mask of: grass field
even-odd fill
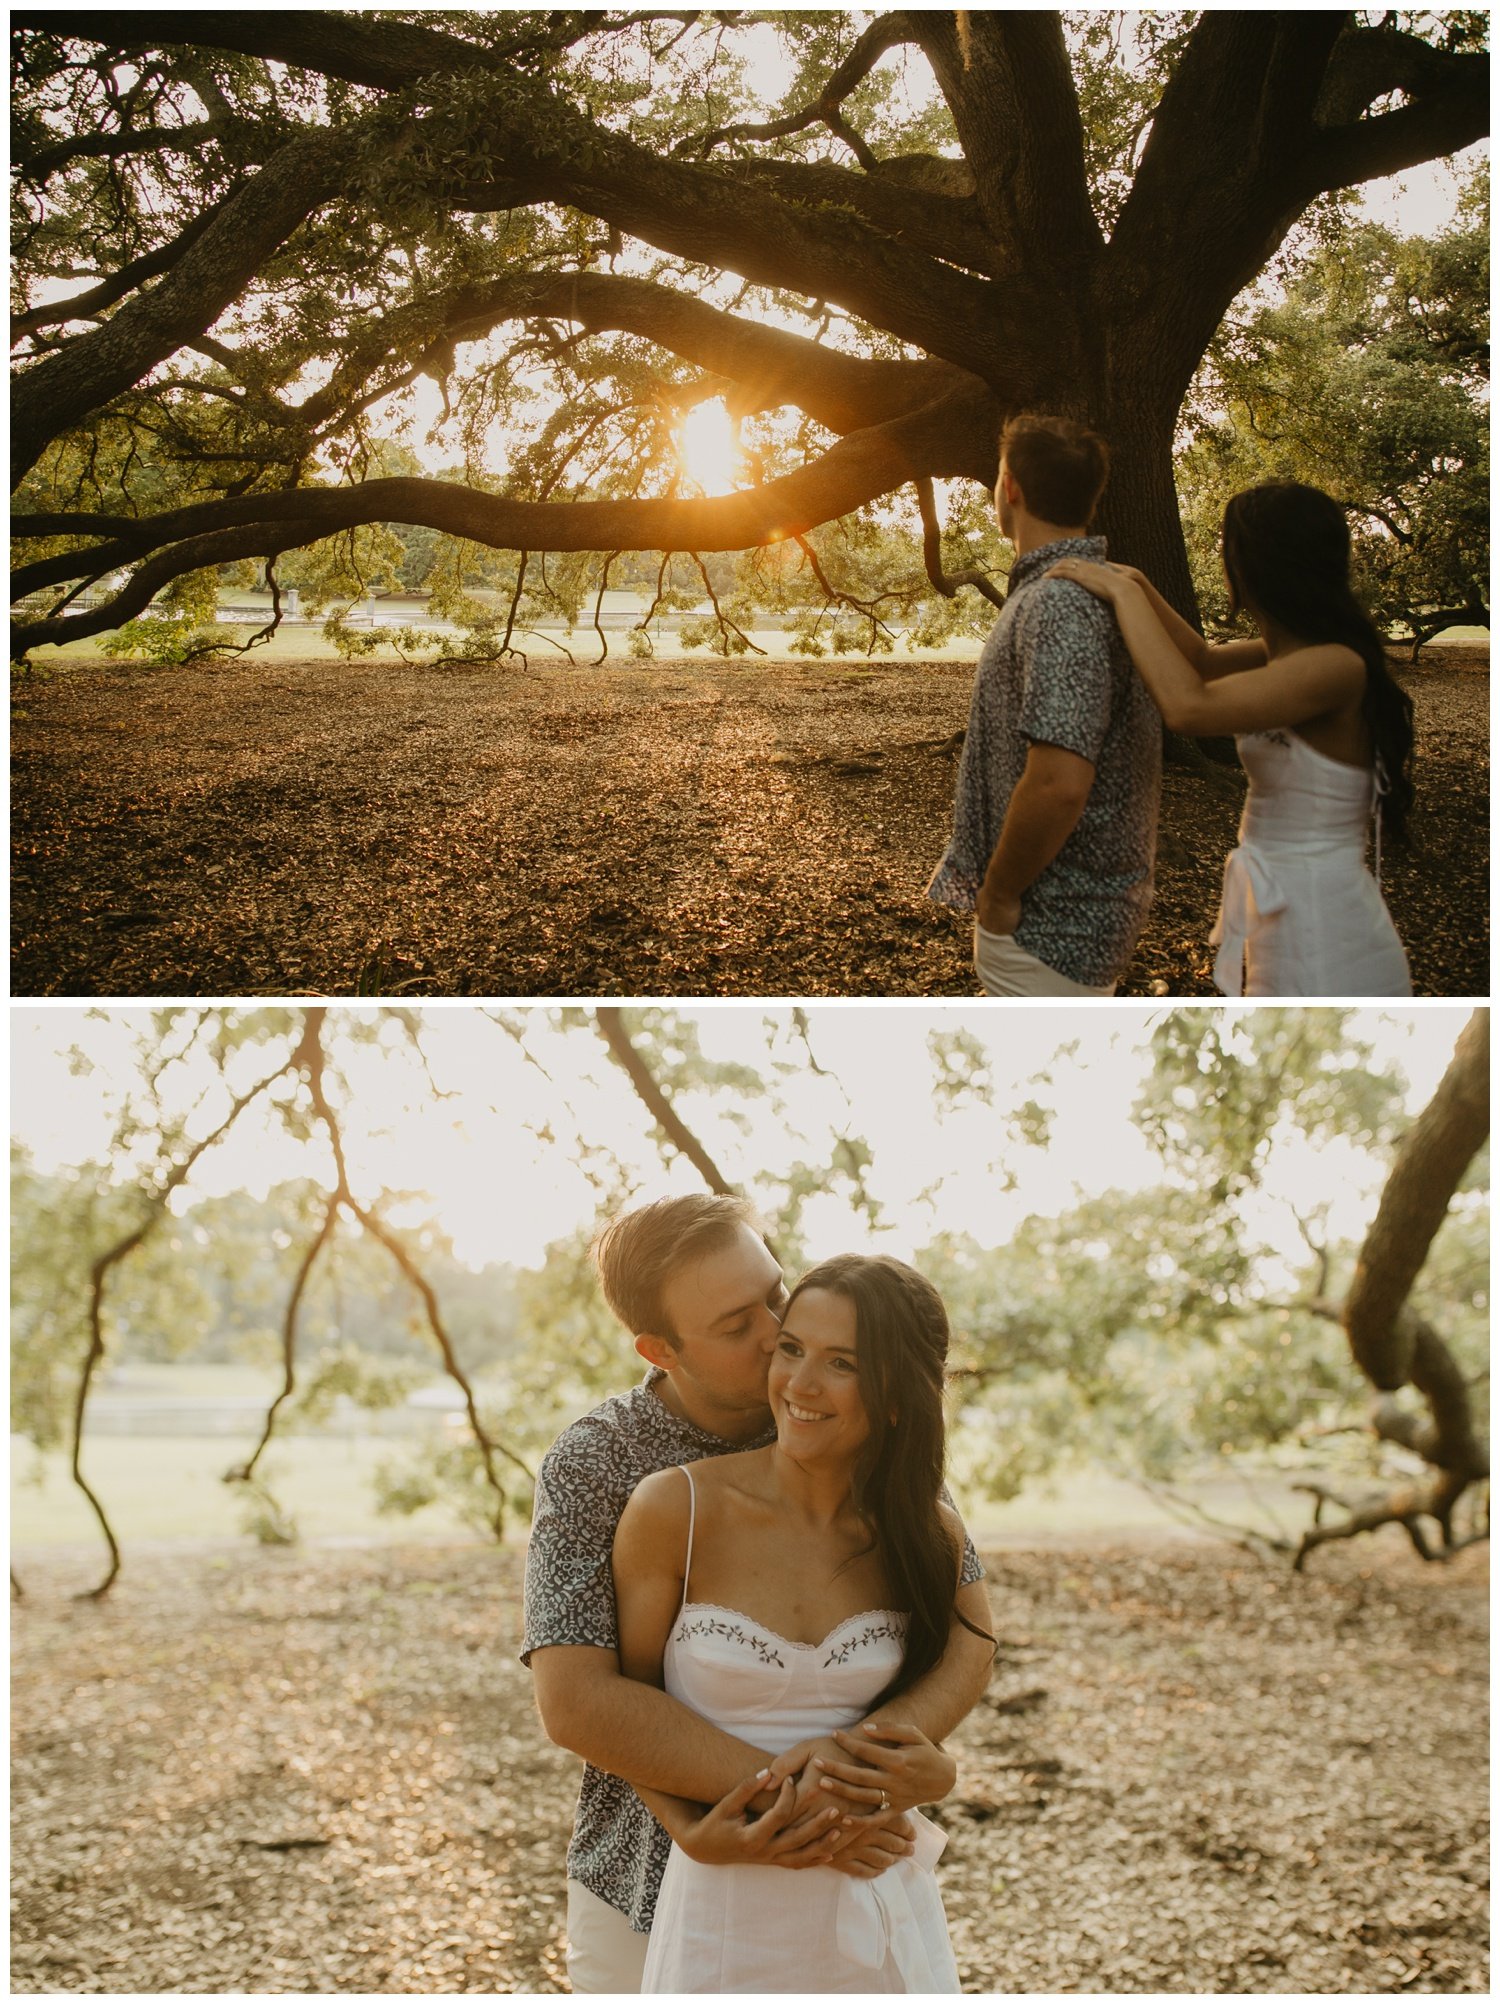
[[[243,658],[260,662],[331,661],[343,658],[317,625],[280,629]],[[518,633],[514,644],[536,666],[567,663],[564,646],[580,664],[594,661],[598,655],[598,635],[585,625],[569,633],[559,627],[540,638],[536,633]],[[59,647],[37,647],[32,658],[39,667],[49,669],[120,665],[120,658],[104,655],[97,639],[84,639]],[[976,657],[981,641],[976,635],[949,641],[943,647],[909,650],[899,641],[890,659],[912,662]],[[706,646],[686,650],[671,630],[656,638],[656,661],[708,665],[719,660]],[[786,659],[790,635],[781,629],[750,629],[749,637],[766,655]],[[610,662],[629,665],[627,632],[607,629]],[[386,643],[365,659],[396,662],[397,651]],[[255,629],[250,626],[235,629],[241,645]],[[865,659],[863,653],[844,657],[853,662]],[[218,658],[231,665],[236,657],[227,654]],[[824,658],[836,663],[839,657],[830,655]]]
[[[244,658],[260,661],[331,661],[341,657],[317,625],[280,629]],[[97,639],[85,639],[60,647],[38,647],[33,657],[37,667],[54,669],[117,665],[115,659],[102,653]],[[950,640],[943,647],[909,650],[899,642],[890,660],[928,661],[976,658],[982,642],[977,635]],[[673,631],[657,639],[656,661],[711,664],[718,659],[706,647],[684,650]],[[549,638],[567,647],[579,662],[592,661],[598,654],[598,638],[591,628],[580,627],[570,635],[558,628]],[[517,644],[536,665],[567,660],[558,647],[533,634],[517,636]],[[1451,628],[1429,646],[1439,653],[1445,646],[1489,644],[1488,630],[1476,627]],[[787,658],[788,634],[780,629],[749,629],[751,639],[771,657]],[[628,663],[627,633],[609,630],[609,658],[617,664]],[[395,661],[395,651],[386,644],[369,659]],[[237,630],[241,643],[256,629],[247,626]],[[863,660],[863,655],[851,655],[850,662]],[[233,655],[220,658],[232,665]]]
[[[253,1447],[253,1437],[177,1438],[103,1436],[85,1439],[84,1475],[105,1506],[117,1536],[127,1551],[132,1543],[164,1541],[236,1541],[244,1537],[244,1490],[223,1483],[223,1473]],[[387,1543],[468,1540],[472,1535],[453,1513],[436,1504],[413,1518],[382,1517],[375,1511],[371,1478],[379,1461],[404,1459],[409,1449],[399,1441],[291,1436],[271,1448],[264,1464],[272,1489],[306,1540],[358,1538]],[[12,1439],[11,1534],[14,1551],[99,1543],[98,1526],[86,1501],[73,1484],[63,1456],[38,1457],[28,1443]]]
[[[133,1543],[239,1541],[246,1538],[244,1492],[223,1482],[223,1473],[254,1444],[248,1435],[242,1439],[96,1436],[85,1440],[84,1474],[104,1502],[117,1536],[127,1551]],[[293,1436],[278,1441],[267,1456],[271,1485],[305,1541],[356,1540],[391,1544],[468,1541],[475,1536],[450,1509],[436,1504],[410,1518],[380,1515],[373,1504],[373,1477],[377,1463],[404,1460],[412,1450],[404,1441]],[[1141,1489],[1095,1470],[1070,1473],[1050,1492],[1039,1489],[1004,1505],[958,1498],[973,1537],[981,1545],[1044,1544],[1109,1534],[1168,1533],[1175,1521]],[[12,1439],[11,1531],[16,1552],[99,1543],[97,1524],[60,1455],[39,1458],[28,1442]],[[1203,1507],[1238,1520],[1257,1521],[1247,1486],[1228,1478],[1193,1492]],[[1300,1521],[1304,1509],[1281,1513],[1284,1522]]]

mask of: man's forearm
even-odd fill
[[[1070,788],[1054,785],[1029,770],[1023,774],[1011,795],[1000,836],[986,872],[984,888],[991,898],[1017,901],[1056,857],[1080,820],[1088,796]]]
[[[604,1772],[615,1774],[637,1788],[648,1788],[696,1802],[716,1802],[740,1781],[767,1764],[770,1754],[717,1728],[659,1688],[613,1673],[591,1678],[570,1703],[543,1705],[543,1718],[550,1737]]]

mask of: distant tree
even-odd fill
[[[11,1163],[10,1391],[12,1432],[46,1453],[65,1446],[89,1339],[87,1273],[94,1260],[133,1226],[138,1215],[131,1190],[107,1164],[87,1163],[49,1175],[37,1171],[25,1150],[13,1145]],[[149,1239],[131,1263],[116,1302],[116,1330],[139,1357],[160,1360],[182,1356],[196,1346],[214,1322],[214,1304],[200,1277],[185,1264],[169,1230]]]
[[[1488,625],[1489,522],[1488,371],[1489,242],[1487,176],[1480,172],[1468,183],[1454,225],[1437,237],[1401,239],[1384,226],[1362,221],[1331,229],[1280,302],[1230,317],[1214,340],[1194,395],[1195,437],[1179,461],[1179,482],[1200,605],[1221,624],[1229,613],[1218,549],[1223,503],[1239,488],[1274,478],[1298,478],[1328,490],[1348,509],[1363,594],[1383,627],[1421,643],[1450,624]]]

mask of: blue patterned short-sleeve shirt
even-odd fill
[[[1023,895],[1016,942],[1046,966],[1085,986],[1106,987],[1122,974],[1148,913],[1152,896],[1161,763],[1161,719],[1126,652],[1110,607],[1076,584],[1042,575],[1065,555],[1105,562],[1108,548],[1103,537],[1061,539],[1026,553],[1012,569],[1006,603],[980,657],[957,784],[952,839],[927,891],[933,901],[972,910],[1033,742],[1058,745],[1094,765],[1095,778],[1078,823],[1058,854]]]
[[[635,1487],[651,1473],[708,1457],[770,1445],[775,1429],[749,1440],[727,1441],[670,1412],[653,1388],[664,1374],[654,1369],[630,1391],[611,1398],[566,1429],[543,1458],[538,1476],[526,1572],[523,1664],[540,1648],[583,1645],[614,1649],[619,1639],[610,1557],[618,1521]],[[585,1763],[567,1864],[568,1874],[628,1918],[634,1931],[648,1932],[671,1840],[627,1782]],[[976,1553],[966,1538],[961,1578],[967,1583],[983,1576]]]

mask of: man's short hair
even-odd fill
[[[622,1214],[597,1234],[591,1249],[601,1287],[610,1308],[631,1334],[657,1334],[677,1347],[680,1338],[669,1324],[662,1298],[664,1285],[684,1262],[727,1245],[742,1224],[757,1228],[755,1210],[747,1199],[697,1193],[680,1197],[664,1198]]]
[[[1019,486],[1028,512],[1040,520],[1062,526],[1088,525],[1108,479],[1109,449],[1103,437],[1073,419],[1025,412],[1012,418],[1003,429],[1000,442],[1001,459]]]

